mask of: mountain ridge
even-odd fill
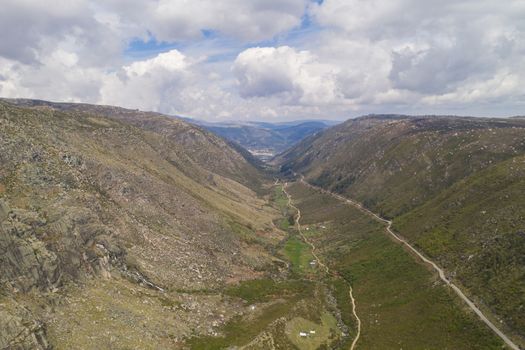
[[[525,188],[525,122],[519,119],[507,118],[430,117],[382,115],[353,119],[308,138],[277,157],[275,161],[285,173],[292,171],[304,174],[307,180],[314,184],[360,201],[368,208],[393,221],[393,229],[445,268],[455,280],[465,287],[478,303],[489,307],[523,345],[525,325],[521,310],[525,307],[525,262],[520,257],[525,249],[525,237],[520,233],[525,226],[522,200]]]
[[[256,192],[262,193],[265,179],[254,166],[222,139],[195,126],[159,115],[110,107],[83,105],[61,105],[31,106],[27,100],[17,105],[0,100],[0,165],[0,273],[1,297],[0,347],[47,349],[52,345],[66,348],[85,347],[86,336],[71,338],[66,334],[96,331],[97,310],[90,310],[90,304],[106,289],[125,296],[121,305],[127,312],[118,317],[123,327],[113,330],[114,335],[124,331],[129,339],[132,331],[125,323],[127,318],[143,317],[145,309],[131,309],[140,300],[134,291],[138,288],[144,293],[152,293],[148,300],[162,297],[166,303],[176,305],[183,297],[177,290],[186,291],[221,288],[236,281],[255,278],[264,266],[273,264],[273,260],[255,231],[273,233],[272,219],[277,215]],[[176,326],[182,322],[220,325],[236,313],[228,312],[223,320],[193,317],[195,321],[174,320],[169,312],[160,308],[152,318]],[[167,336],[155,337],[156,327],[154,322],[131,337],[137,341],[153,337],[167,347],[174,342]],[[70,314],[83,314],[83,325],[68,317],[61,305],[72,298],[76,300]],[[230,301],[214,300],[214,308],[226,307]],[[197,297],[199,308],[209,308],[202,297]],[[195,329],[195,325],[179,332],[177,338]],[[197,330],[197,334],[209,334],[211,328]],[[112,308],[108,301],[96,307]],[[104,335],[95,344],[103,348]],[[56,308],[38,306],[57,304]],[[84,297],[76,299],[80,289]],[[113,323],[106,323],[104,327],[114,327]]]

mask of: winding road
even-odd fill
[[[478,315],[481,320],[513,350],[520,350],[520,347],[511,340],[483,314],[481,310],[452,282],[446,277],[444,270],[431,260],[426,257],[405,240],[392,231],[392,221],[383,218],[366,208],[361,204],[355,201],[313,185],[304,180],[304,176],[300,175],[300,182],[311,188],[322,192],[357,208],[386,225],[385,229],[393,238],[404,245],[425,263],[431,266],[438,274],[441,280],[453,290],[469,307],[472,311]]]
[[[287,183],[283,184],[282,189],[288,199],[288,206],[296,211],[295,219],[295,223],[298,231],[303,241],[311,247],[311,252],[317,262],[317,264],[325,270],[326,274],[338,277],[336,273],[332,273],[329,268],[319,257],[316,253],[316,247],[303,233],[300,222],[301,217],[301,213],[300,209],[293,204],[291,195],[286,191]],[[349,290],[349,295],[351,300],[352,306],[352,313],[356,320],[357,324],[357,331],[356,335],[351,344],[350,350],[354,349],[360,336],[361,332],[361,321],[357,314],[356,309],[356,303],[355,299],[353,295],[353,291],[352,287],[348,282]]]

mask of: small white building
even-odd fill
[[[300,331],[302,332],[299,332],[299,336],[302,337],[307,337],[308,335],[308,333],[304,332]]]

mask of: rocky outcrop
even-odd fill
[[[10,311],[1,304],[0,305],[0,350],[46,350],[51,348],[46,339],[46,330],[43,323],[33,319],[29,311],[18,305],[14,305],[14,310]]]
[[[45,221],[37,213],[20,210],[12,210],[5,201],[0,199],[0,280],[2,285],[6,285],[15,291],[28,291],[34,287],[45,289],[53,288],[59,280],[59,262],[56,254],[48,250],[43,242],[36,238],[34,234],[34,227],[45,225]]]
[[[50,219],[45,219],[37,212],[10,208],[6,201],[0,199],[0,281],[8,290],[26,292],[34,288],[45,291],[53,290],[61,284],[63,278],[77,278],[83,274],[96,274],[108,277],[112,265],[122,265],[124,251],[114,241],[110,236],[108,227],[102,224],[98,218],[86,209],[82,208],[63,207],[57,208],[50,207],[46,213]]]

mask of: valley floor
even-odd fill
[[[285,262],[287,273],[276,273],[273,277],[243,282],[225,291],[226,295],[242,298],[250,311],[226,324],[218,337],[193,338],[188,344],[194,349],[215,349],[236,346],[241,349],[462,349],[500,349],[506,346],[427,266],[418,262],[399,244],[385,234],[384,225],[355,207],[349,206],[330,195],[298,182],[286,186],[275,184],[274,204],[282,210],[283,219],[275,223],[289,235],[274,251],[276,257]]]
[[[286,190],[287,182],[283,187],[283,191],[286,195],[288,199],[288,206],[296,210],[295,221],[296,227],[299,234],[301,238],[305,243],[311,247],[311,253],[315,259],[311,261],[321,268],[328,275],[332,275],[336,278],[340,277],[337,274],[332,272],[319,256],[315,253],[317,249],[314,243],[313,243],[307,238],[303,232],[300,221],[301,217],[301,213],[300,209],[293,205],[291,196]],[[352,306],[352,313],[355,319],[357,328],[356,333],[354,339],[351,344],[350,350],[354,349],[359,339],[361,331],[361,321],[359,317],[356,312],[356,302],[353,293],[352,286],[348,283],[349,295]]]

